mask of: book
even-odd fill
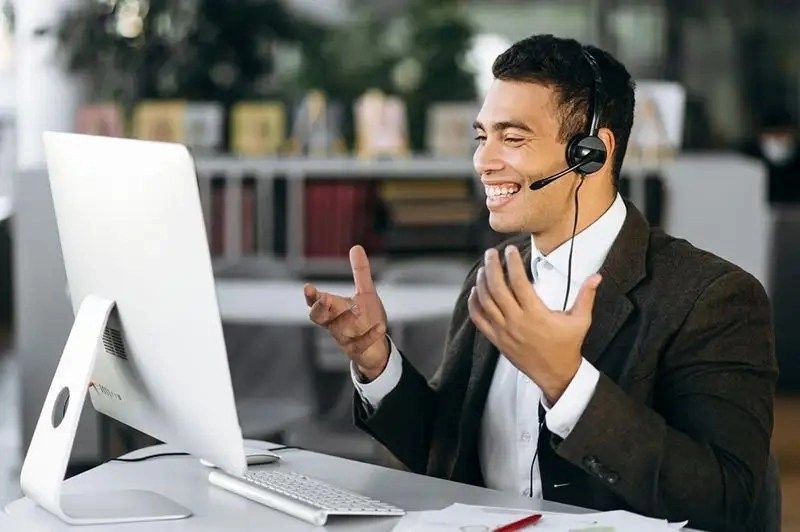
[[[478,103],[473,102],[440,102],[429,105],[426,117],[426,142],[428,150],[433,155],[445,157],[460,157],[472,155],[475,147],[474,134],[472,125],[479,109]]]
[[[324,92],[320,90],[311,90],[303,98],[298,105],[293,116],[290,144],[290,152],[297,155],[301,154],[316,157],[322,157],[344,153],[345,147],[343,136],[343,107],[337,102],[330,102]]]
[[[210,243],[209,241],[210,253],[213,256],[220,256],[224,253],[225,245],[226,194],[226,178],[216,177],[211,180],[211,230],[209,233]]]
[[[195,152],[208,154],[218,152],[222,149],[224,122],[224,110],[221,104],[214,102],[190,102],[185,105],[184,111],[183,142]]]
[[[409,144],[407,126],[407,115],[405,103],[399,98],[394,96],[389,96],[376,89],[370,89],[357,99],[354,106],[356,141],[356,152],[359,157],[366,158],[401,156],[406,156],[409,152]]]
[[[379,194],[386,203],[400,200],[453,199],[462,199],[470,197],[470,191],[469,184],[463,180],[389,180],[381,182],[379,186]]]
[[[313,181],[306,184],[305,195],[306,210],[305,223],[305,247],[304,252],[307,257],[333,257],[346,258],[352,246],[359,243],[364,244],[374,251],[378,240],[373,233],[374,217],[370,205],[372,182],[363,182]]]
[[[231,130],[231,151],[237,154],[247,156],[261,156],[278,154],[282,149],[286,141],[285,131],[286,125],[285,106],[279,102],[264,102],[246,101],[235,104],[231,110],[230,126]]]
[[[106,103],[104,104],[95,104],[82,106],[77,110],[75,124],[75,132],[83,134],[117,137],[121,137],[125,135],[124,126],[124,115],[121,106],[113,103]]]
[[[182,143],[186,137],[185,128],[186,102],[182,100],[147,100],[141,102],[134,107],[132,123],[132,136],[138,139],[169,142],[177,142]]]
[[[410,225],[419,226],[467,224],[474,220],[477,214],[476,205],[470,200],[428,200],[424,201],[414,200],[405,200],[392,203],[389,207],[390,217],[393,223],[399,225]]]
[[[325,227],[323,220],[325,205],[325,182],[308,182],[305,184],[304,195],[305,218],[304,229],[304,255],[310,257],[317,257],[325,255],[324,244],[326,236],[324,233]]]
[[[242,202],[241,211],[242,216],[241,225],[241,251],[242,255],[252,255],[256,253],[257,215],[256,186],[256,182],[254,178],[246,178],[242,180],[241,197]]]
[[[658,168],[664,160],[670,159],[681,149],[686,101],[686,90],[684,86],[676,82],[657,80],[636,80],[634,119],[628,143],[628,160],[632,159],[648,168]]]

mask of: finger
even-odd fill
[[[350,340],[358,337],[364,334],[374,326],[375,322],[370,323],[365,317],[358,315],[349,310],[340,314],[340,315],[328,322],[327,326],[331,333],[343,340]]]
[[[487,285],[485,268],[480,266],[476,280],[475,292],[483,310],[483,313],[489,321],[496,325],[501,326],[505,325],[505,320],[503,314],[494,300],[490,291]]]
[[[592,312],[598,286],[602,280],[601,274],[594,274],[587,279],[583,284],[577,296],[572,308],[569,310],[569,314],[584,317],[591,320]]]
[[[377,323],[364,334],[351,340],[343,345],[344,350],[351,358],[358,357],[370,348],[374,344],[379,341],[382,341],[385,337],[386,327],[381,323]]]
[[[356,294],[366,293],[370,293],[375,291],[370,268],[369,260],[363,247],[359,245],[351,247],[349,255],[353,276]]]
[[[534,298],[534,290],[526,273],[522,258],[516,246],[510,245],[505,248],[506,268],[508,272],[509,285],[514,296],[519,305],[524,309],[528,309],[532,307],[536,304],[536,298]]]
[[[313,306],[319,297],[319,292],[314,285],[310,283],[306,283],[303,288],[305,298],[306,302],[309,307]]]
[[[504,316],[508,318],[521,308],[520,307],[510,289],[506,281],[504,271],[499,259],[499,254],[496,249],[492,248],[486,251],[484,260],[485,268],[485,274],[487,286],[492,298]]]
[[[473,288],[468,298],[468,309],[470,318],[478,330],[486,336],[492,343],[495,343],[495,336],[493,327],[489,320],[486,316],[477,294],[477,290]]]
[[[319,293],[318,299],[312,306],[309,312],[309,316],[312,321],[319,325],[325,326],[333,320],[345,312],[349,311],[352,304],[349,298],[345,298],[336,295],[325,293]]]

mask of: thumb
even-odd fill
[[[355,294],[368,293],[375,291],[371,273],[369,261],[363,246],[357,245],[351,248],[349,255],[353,275],[355,290]]]
[[[594,274],[588,278],[583,284],[579,292],[575,302],[572,308],[569,312],[572,315],[592,317],[591,316],[597,289],[602,280],[602,276],[599,274]]]

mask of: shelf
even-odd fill
[[[307,183],[320,181],[457,180],[478,185],[471,162],[468,158],[441,158],[420,155],[406,158],[382,159],[362,159],[351,157],[312,158],[298,157],[277,157],[249,158],[230,156],[198,157],[196,164],[206,225],[216,242],[226,242],[213,248],[222,255],[214,260],[215,272],[254,272],[263,271],[258,258],[254,260],[243,254],[242,237],[243,226],[242,205],[245,178],[256,178],[256,248],[261,253],[280,250],[286,254],[286,267],[292,276],[317,276],[340,277],[350,275],[349,262],[343,247],[341,257],[306,257],[306,232],[309,222],[306,206]],[[399,239],[399,252],[406,257],[414,255],[414,232],[421,233],[419,254],[457,253],[468,249],[471,221],[458,227],[435,228],[400,226],[392,234]],[[225,182],[223,194],[219,195],[217,186],[216,177]],[[431,237],[435,234],[440,236],[441,246],[437,245]],[[393,250],[386,250],[381,256],[394,256]],[[379,267],[380,259],[376,257],[375,268]],[[221,219],[212,214],[222,212]],[[285,210],[274,210],[284,204]],[[316,252],[329,251],[315,248]]]
[[[350,157],[320,158],[286,157],[247,158],[231,156],[198,157],[196,161],[198,176],[208,178],[220,174],[231,176],[251,175],[257,178],[273,178],[277,175],[291,179],[371,179],[378,178],[427,179],[463,179],[475,176],[471,160],[467,158],[445,158],[425,156],[417,156],[406,158],[368,160]]]

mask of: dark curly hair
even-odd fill
[[[583,45],[574,39],[564,39],[547,34],[532,36],[519,41],[497,57],[493,64],[492,73],[496,79],[510,81],[523,81],[542,84],[553,88],[556,92],[559,117],[561,121],[558,140],[565,143],[574,135],[586,131],[589,125],[588,108],[594,79],[592,70],[582,53]],[[613,132],[616,142],[616,149],[612,169],[614,184],[617,184],[633,121],[635,84],[626,68],[610,54],[593,46],[585,46],[598,63],[603,82],[602,105],[599,127],[606,127]]]

